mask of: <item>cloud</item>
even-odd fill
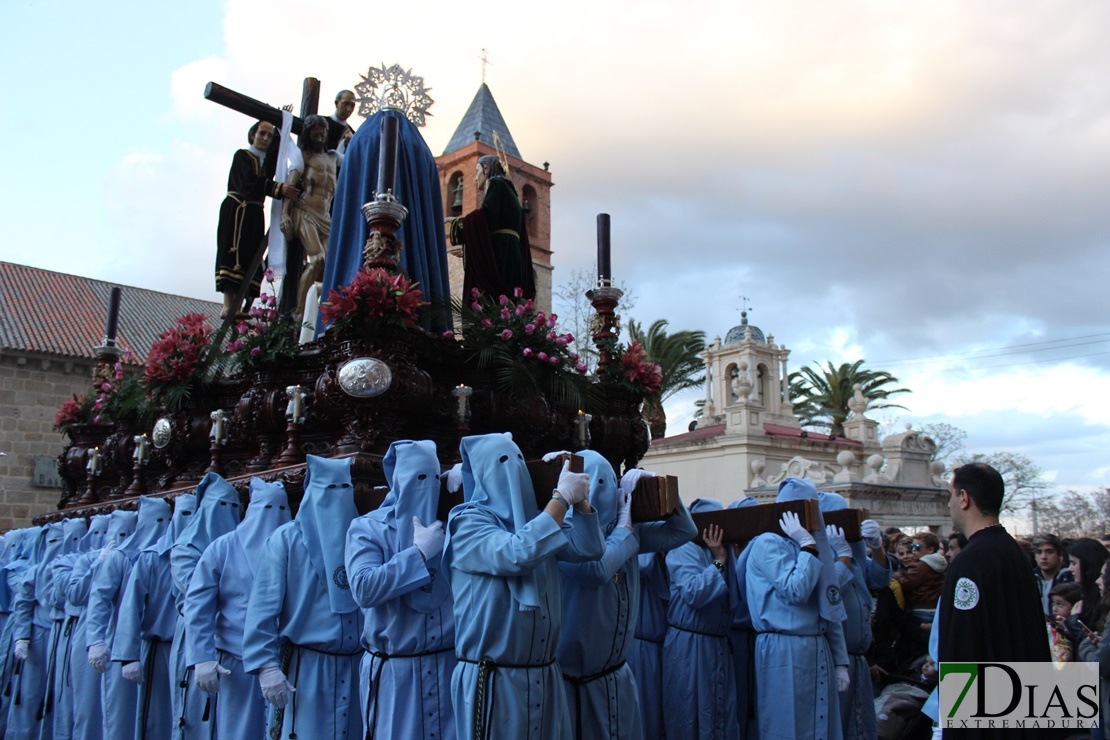
[[[209,57],[191,62],[173,71],[171,76],[170,89],[172,105],[171,115],[176,118],[188,120],[210,120],[217,112],[217,107],[202,97],[201,92],[209,81],[218,81],[227,78],[228,64],[225,59],[215,56]]]

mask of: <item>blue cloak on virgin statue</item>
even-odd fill
[[[435,158],[416,126],[400,110],[384,109],[374,114],[361,125],[348,145],[338,178],[320,300],[326,301],[330,291],[349,284],[361,267],[363,248],[369,234],[367,222],[361,211],[362,206],[373,199],[378,177],[378,163],[382,121],[387,115],[398,119],[398,154],[394,195],[409,211],[396,236],[403,244],[399,262],[401,268],[410,279],[419,283],[425,300],[434,303],[447,301],[450,293],[441,188]],[[437,311],[423,328],[442,332],[450,327],[450,315]],[[321,321],[316,331],[324,329]]]

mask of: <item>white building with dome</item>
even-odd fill
[[[867,401],[857,389],[843,438],[803,429],[790,404],[787,360],[791,351],[748,321],[746,310],[739,325],[729,330],[723,343],[719,336],[705,349],[706,391],[704,414],[693,430],[654,441],[641,466],[659,473],[679,476],[682,499],[713,498],[726,503],[751,495],[763,502],[773,502],[779,482],[788,477],[811,478],[820,489],[843,494],[851,507],[867,508],[881,525],[949,531],[951,523],[943,464],[930,462],[936,446],[932,439],[911,430],[878,439],[878,422],[866,417]]]

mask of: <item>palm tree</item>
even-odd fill
[[[662,380],[660,392],[644,399],[643,415],[649,426],[653,438],[662,438],[666,431],[666,417],[662,403],[680,391],[701,385],[706,378],[700,374],[704,367],[704,361],[700,356],[705,346],[705,332],[685,330],[667,334],[669,321],[659,318],[646,330],[634,320],[629,320],[628,329],[630,338],[644,345],[647,360],[660,366],[662,373]]]
[[[850,413],[849,401],[853,397],[855,384],[860,384],[862,394],[869,402],[868,409],[898,408],[905,409],[902,405],[884,402],[892,395],[911,392],[905,388],[888,389],[889,384],[897,383],[898,379],[887,372],[860,368],[865,360],[861,359],[852,364],[844,363],[835,368],[831,362],[826,362],[826,367],[804,367],[789,376],[791,399],[795,413],[805,426],[827,428],[830,434],[841,436],[845,433],[843,425]]]

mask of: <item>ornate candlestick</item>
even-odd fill
[[[275,461],[275,465],[282,466],[299,464],[305,461],[305,455],[301,447],[300,440],[301,430],[305,420],[305,409],[304,390],[298,385],[286,387],[286,392],[289,400],[286,409],[286,416],[287,424],[286,431],[287,441],[286,446],[279,458]]]
[[[597,216],[598,251],[598,274],[596,287],[586,293],[595,310],[596,315],[591,323],[592,337],[599,351],[598,375],[603,376],[612,359],[608,346],[619,336],[619,317],[615,311],[623,292],[612,284],[610,252],[610,216],[604,213]]]
[[[136,496],[145,495],[147,491],[144,479],[145,470],[149,457],[149,440],[145,434],[134,436],[133,440],[135,445],[132,457],[134,461],[132,482],[125,492],[125,496]]]
[[[92,504],[97,502],[95,487],[97,477],[100,473],[100,454],[99,447],[94,447],[88,451],[86,470],[87,474],[86,481],[86,489],[79,501],[80,505]]]
[[[102,344],[94,349],[96,356],[96,365],[93,372],[93,380],[94,390],[99,391],[103,382],[115,383],[114,372],[114,367],[116,363],[123,354],[116,344],[121,296],[121,287],[113,286],[110,294],[109,307]]]
[[[459,384],[452,392],[453,396],[457,399],[457,407],[455,413],[455,420],[458,428],[463,431],[468,430],[471,413],[469,400],[473,392],[472,388],[464,384]]]
[[[222,451],[228,440],[227,427],[229,419],[227,412],[222,410],[217,410],[210,413],[210,418],[212,422],[210,430],[210,463],[206,472],[213,472],[223,476]]]
[[[382,118],[382,134],[379,155],[378,180],[374,200],[363,205],[361,210],[368,223],[370,234],[363,251],[363,267],[378,267],[393,271],[397,270],[397,260],[403,245],[395,236],[403,220],[407,217],[408,209],[399,203],[394,195],[398,137],[398,120],[390,115]]]

